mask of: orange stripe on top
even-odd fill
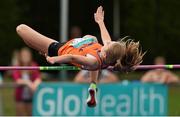
[[[102,47],[102,45],[97,42],[87,43],[89,44],[83,44],[79,47],[76,47],[72,46],[72,44],[75,39],[73,39],[69,41],[58,50],[58,56],[64,55],[67,54],[78,55],[87,56],[85,55],[89,54],[95,57],[97,60],[99,64],[100,67],[102,64],[101,58],[100,58],[98,54],[100,51]],[[81,65],[76,63],[72,63],[74,62],[70,63],[78,67],[81,67]]]

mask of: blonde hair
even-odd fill
[[[113,43],[110,48],[106,50],[106,56],[105,63],[109,65],[114,65],[118,59],[122,57],[123,55],[124,57],[125,51],[125,45],[122,43]]]
[[[142,49],[140,47],[139,40],[138,42],[134,42],[134,40],[130,39],[126,40],[128,41],[123,41],[128,37],[125,37],[118,42],[120,43],[124,43],[126,47],[125,49],[125,53],[123,57],[122,57],[117,60],[115,66],[114,64],[114,69],[116,70],[120,70],[125,72],[129,72],[130,71],[135,70],[135,66],[140,65],[138,64],[142,63],[143,59],[143,55],[144,56],[146,52],[142,52]]]

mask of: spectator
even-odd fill
[[[99,79],[99,83],[114,83],[119,81],[117,76],[113,73],[107,70],[103,70],[100,72]],[[89,73],[87,70],[81,70],[76,76],[74,80],[74,82],[79,83],[89,83],[90,82]]]
[[[175,74],[168,70],[164,69],[153,69],[155,70],[151,70],[147,72],[142,76],[141,81],[144,82],[150,82],[165,83],[167,84],[171,83],[175,83],[179,82],[179,80],[178,76],[175,75]],[[161,57],[157,57],[156,59],[155,57],[154,64],[157,65],[162,65],[166,64],[165,58]]]
[[[77,26],[73,26],[72,28],[71,26],[70,33],[70,39],[77,38],[83,37],[82,36],[82,32],[81,28]]]
[[[32,113],[32,99],[33,93],[36,89],[39,84],[41,83],[41,79],[40,72],[37,70],[24,70],[20,71],[16,70],[14,71],[13,71],[12,75],[15,81],[19,86],[16,89],[15,94],[16,108],[16,112],[17,116],[22,116],[20,115],[26,116],[30,116]],[[22,48],[20,51],[19,56],[19,60],[18,64],[21,66],[37,66],[37,64],[33,61],[31,51],[27,48]]]

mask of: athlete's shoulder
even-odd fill
[[[94,39],[97,43],[98,42],[97,37],[96,37],[92,35],[85,35],[83,38],[87,39],[90,38]]]

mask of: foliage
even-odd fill
[[[180,58],[180,57],[177,52],[180,48],[179,49],[179,44],[180,40],[177,38],[180,38],[180,16],[178,12],[180,9],[179,4],[180,6],[180,1],[176,0],[127,0],[122,4],[125,6],[122,6],[123,11],[122,16],[122,20],[121,25],[122,23],[123,34],[127,35],[131,35],[134,38],[140,41],[144,49],[148,51],[145,60],[146,63],[150,63],[155,56],[160,56],[158,55],[165,56],[168,60],[169,62],[174,63],[172,62],[177,63]]]
[[[180,0],[120,0],[120,11],[121,19],[120,23],[121,27],[121,37],[128,35],[136,40],[140,40],[143,50],[147,50],[144,63],[152,64],[154,57],[161,55],[166,57],[169,63],[178,63],[180,58],[178,54],[180,39],[180,16],[178,12],[180,9]],[[36,0],[2,0],[0,3],[0,40],[1,38],[0,48],[1,52],[0,57],[0,65],[6,65],[10,62],[11,55],[14,49],[21,47],[24,43],[20,40],[15,31],[16,26],[21,23],[25,23],[29,25],[39,32],[57,40],[59,36],[59,0],[48,1]],[[91,33],[91,30],[99,33],[95,24],[92,24],[93,20],[92,14],[94,13],[92,6],[97,7],[98,3],[94,1],[87,1],[89,4],[89,6],[84,6],[84,0],[78,0],[78,2],[70,2],[70,8],[73,8],[74,14],[70,14],[69,25],[77,24],[81,24],[82,28],[84,29],[83,32],[85,34]],[[105,5],[106,15],[107,15],[106,20],[109,31],[112,32],[112,23],[113,19],[111,17],[113,10],[112,1],[104,1],[103,7]],[[35,57],[37,58],[38,62],[42,63],[42,61],[36,53]],[[78,14],[75,13],[78,11]]]

